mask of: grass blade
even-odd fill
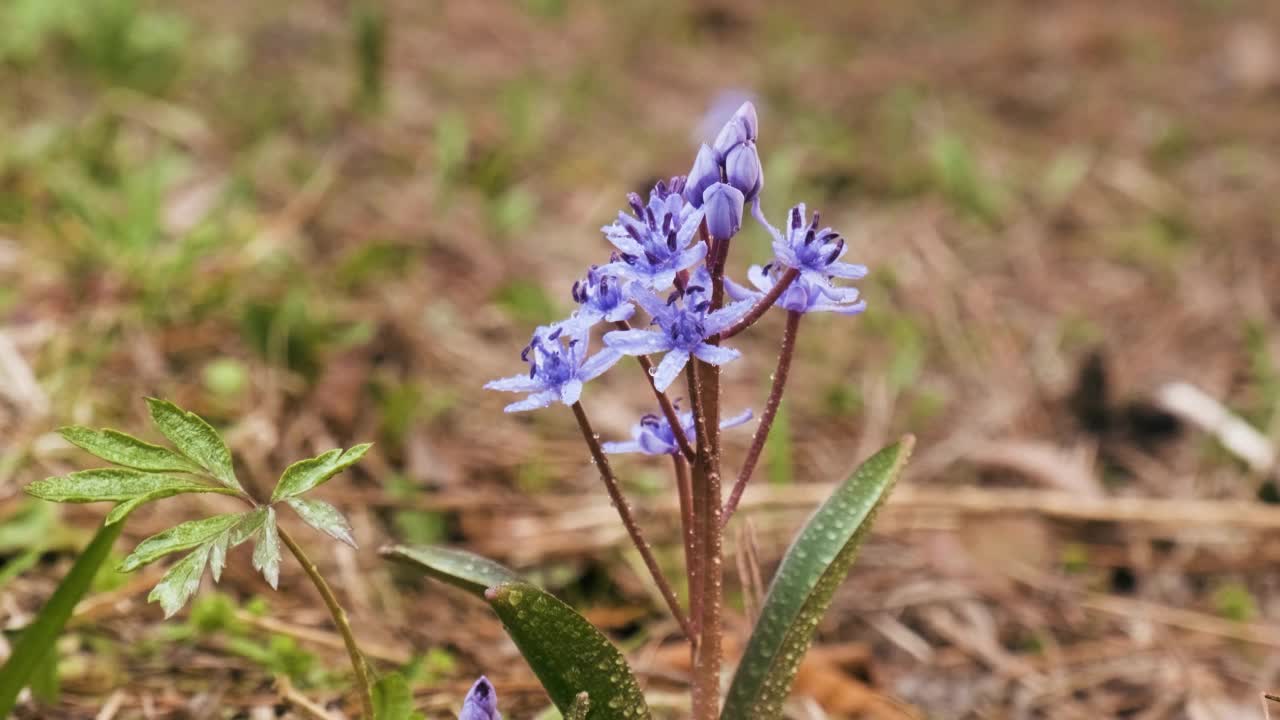
[[[859,546],[868,533],[875,512],[883,504],[914,446],[914,437],[908,436],[884,449],[863,463],[812,516],[786,553],[772,583],[751,638],[733,680],[721,716],[722,720],[776,720],[782,717],[782,709],[803,655],[808,649],[819,622],[855,560]]]
[[[47,653],[52,652],[56,640],[75,607],[88,589],[94,577],[108,556],[111,548],[123,529],[123,522],[102,527],[74,564],[70,571],[38,614],[34,622],[23,631],[9,659],[0,670],[0,717],[9,717],[21,689],[29,682],[31,674],[37,669]]]

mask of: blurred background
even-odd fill
[[[597,229],[658,178],[687,172],[698,145],[745,96],[760,107],[765,210],[775,220],[802,199],[851,240],[850,260],[867,264],[865,316],[806,319],[784,409],[731,545],[754,547],[766,578],[804,516],[856,462],[908,430],[920,438],[915,460],[820,632],[791,709],[794,718],[1263,718],[1263,691],[1280,689],[1280,512],[1272,467],[1280,426],[1280,4],[1258,0],[822,2],[297,0],[286,3],[119,0],[4,0],[0,9],[0,624],[28,623],[107,511],[103,506],[52,507],[23,497],[26,482],[92,465],[52,432],[70,422],[149,433],[143,396],[168,397],[224,429],[246,483],[267,488],[288,462],[337,446],[376,440],[371,456],[318,494],[350,513],[361,547],[354,552],[297,527],[346,602],[369,654],[385,666],[409,664],[419,706],[431,717],[452,717],[475,674],[488,672],[510,718],[534,717],[548,702],[484,605],[378,559],[386,541],[455,543],[525,570],[582,610],[630,652],[663,717],[679,717],[686,657],[596,478],[569,412],[503,416],[504,395],[480,390],[486,380],[515,373],[531,327],[568,313],[572,281],[609,251]],[[289,691],[350,714],[345,659],[310,585],[290,562],[274,594],[237,552],[221,582],[170,623],[144,597],[162,567],[127,576],[105,571],[59,646],[59,690],[23,718],[307,718]],[[618,464],[664,561],[680,567],[667,466],[629,458]],[[601,434],[620,440],[650,400],[637,373],[622,364],[587,390],[585,401]],[[749,357],[726,369],[729,408],[761,407],[782,323],[774,316],[740,340]],[[221,507],[216,496],[189,496],[150,506],[133,517],[116,552],[172,523]],[[767,234],[753,225],[735,243],[731,273],[769,257]],[[729,561],[735,633],[746,629],[734,554]],[[727,433],[730,466],[739,462],[750,432]]]

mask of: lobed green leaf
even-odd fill
[[[170,402],[152,398],[147,398],[152,418],[157,427],[176,447],[183,455],[193,461],[223,484],[238,491],[244,491],[236,479],[230,451],[214,428],[196,414],[183,410]]]
[[[58,636],[78,603],[90,587],[92,581],[110,553],[111,548],[123,529],[122,523],[102,527],[79,557],[31,624],[24,629],[7,660],[0,668],[0,718],[9,718],[20,692],[47,654],[53,650]]]
[[[57,476],[35,481],[26,486],[25,492],[35,497],[52,502],[81,503],[112,501],[128,501],[147,495],[164,492],[173,495],[190,492],[210,492],[226,494],[235,494],[233,490],[201,481],[195,478],[155,474],[124,468],[102,468],[75,472],[62,476]]]
[[[166,619],[171,617],[186,604],[199,587],[203,572],[210,555],[210,546],[206,544],[199,547],[170,568],[148,595],[148,602],[160,602]]]
[[[869,531],[875,513],[885,500],[909,457],[915,441],[911,435],[877,453],[860,466],[813,515],[791,545],[775,575],[758,620],[731,685],[721,716],[722,720],[777,720],[783,716],[783,703],[787,699],[798,667],[838,586],[843,582],[855,559],[859,546]]]
[[[96,430],[81,426],[69,426],[59,429],[59,434],[65,439],[99,458],[118,465],[150,472],[201,472],[201,467],[194,462],[162,446],[150,444],[124,433],[109,429]]]
[[[351,526],[339,510],[329,503],[316,499],[293,497],[286,501],[308,525],[354,548],[358,547],[354,539]]]
[[[274,508],[267,507],[265,516],[256,536],[254,552],[252,558],[253,566],[262,573],[264,577],[273,589],[278,588],[279,571],[281,559],[280,542],[277,528]]]
[[[379,552],[382,556],[403,561],[422,569],[429,576],[482,597],[488,588],[504,583],[520,582],[521,578],[515,572],[496,562],[466,551],[436,546],[414,546],[395,545],[382,548]]]
[[[565,603],[533,585],[519,582],[508,582],[493,587],[485,592],[485,597],[502,621],[508,633],[537,676],[553,702],[562,713],[569,714],[580,693],[587,692],[591,699],[590,708],[585,717],[591,720],[643,720],[651,717],[645,698],[622,653],[598,630]]]
[[[275,502],[300,495],[323,483],[360,460],[372,445],[371,442],[354,446],[344,452],[339,449],[330,450],[316,457],[299,461],[289,466],[282,475],[273,491],[271,502]]]
[[[196,547],[212,540],[230,529],[243,520],[245,513],[234,513],[217,515],[199,520],[188,521],[143,540],[118,568],[122,572],[131,572],[166,555]]]

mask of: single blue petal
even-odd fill
[[[583,381],[578,379],[573,379],[566,382],[560,387],[559,394],[559,398],[562,403],[566,405],[574,405],[580,398],[583,387]]]
[[[641,287],[633,287],[632,292],[632,299],[636,302],[648,313],[652,316],[656,317],[664,313],[667,306],[665,300],[661,298],[648,289]]]
[[[511,413],[527,411],[545,408],[560,398],[560,394],[555,390],[546,390],[531,395],[523,400],[510,404],[504,408],[504,412]]]
[[[865,265],[840,262],[833,262],[825,268],[827,274],[837,277],[854,280],[864,278],[869,271]]]
[[[643,452],[639,442],[633,440],[622,442],[608,442],[602,443],[602,448],[605,453],[614,454],[634,453]]]
[[[518,375],[491,381],[484,385],[484,389],[512,392],[534,392],[543,390],[545,386],[538,379],[529,377],[527,374]]]
[[[578,379],[584,383],[597,377],[618,362],[622,358],[622,353],[615,349],[607,348],[601,350],[584,362],[578,370]]]
[[[604,315],[604,319],[615,323],[628,320],[634,315],[635,307],[629,303],[625,303],[614,308]]]
[[[643,282],[649,287],[658,291],[665,291],[673,286],[677,272],[677,269],[664,269],[656,271],[650,273],[647,277],[643,278]]]
[[[756,303],[756,299],[751,298],[733,302],[726,306],[707,315],[703,325],[708,336],[717,334],[731,326],[749,312]]]
[[[662,333],[639,329],[622,331],[612,331],[604,335],[604,343],[610,348],[628,355],[646,355],[671,349],[671,340]]]
[[[727,295],[733,300],[750,300],[755,301],[761,297],[762,293],[754,291],[739,284],[726,276],[724,279],[724,287]]]
[[[703,361],[716,366],[722,365],[740,357],[741,353],[735,349],[711,345],[707,343],[701,343],[692,353]]]
[[[720,424],[720,429],[727,429],[741,425],[746,423],[752,419],[753,415],[752,410],[748,409],[736,415],[724,420]]]
[[[644,249],[626,230],[622,225],[616,223],[613,225],[604,227],[602,230],[607,240],[622,252],[632,255],[643,255]]]
[[[642,432],[639,438],[638,443],[641,452],[646,454],[655,456],[672,454],[677,451],[677,446],[671,442],[668,442],[653,432]],[[674,441],[674,434],[671,439]]]
[[[707,248],[706,244],[700,242],[695,245],[681,252],[674,260],[674,267],[678,270],[683,270],[688,268],[703,260],[707,252]]]
[[[773,280],[761,265],[752,265],[748,271],[748,280],[763,294],[771,290],[774,284]]]
[[[672,349],[665,356],[657,368],[653,377],[655,386],[658,391],[665,391],[684,368],[689,359],[689,354],[686,350]]]

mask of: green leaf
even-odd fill
[[[119,567],[120,572],[131,572],[166,555],[196,547],[214,539],[222,533],[230,529],[243,519],[244,512],[218,515],[194,521],[188,521],[143,540],[123,562]]]
[[[123,529],[122,523],[101,528],[31,624],[21,633],[9,658],[0,669],[0,718],[9,717],[20,692],[47,653],[52,651],[58,636],[75,607],[88,589],[93,579],[108,556],[111,548]]]
[[[482,597],[488,588],[504,583],[520,582],[521,578],[513,571],[498,563],[470,552],[437,546],[413,546],[396,545],[384,547],[379,551],[381,555],[413,564],[423,570],[429,576]]]
[[[421,720],[424,716],[414,710],[412,692],[405,678],[397,673],[389,673],[378,680],[373,690],[374,720]]]
[[[332,505],[319,499],[299,498],[294,497],[286,501],[308,525],[354,548],[358,547],[353,537],[352,528],[344,516]]]
[[[186,486],[180,486],[176,485],[159,489],[123,502],[114,507],[107,516],[105,522],[107,524],[113,524],[121,521],[140,506],[153,501],[185,493],[213,493],[233,495],[239,494],[233,489],[194,482]]]
[[[323,483],[360,460],[373,444],[365,443],[353,447],[345,451],[334,449],[326,452],[317,457],[299,461],[288,467],[282,475],[272,495],[272,502],[300,495]]]
[[[507,631],[553,701],[562,713],[568,713],[580,692],[589,692],[592,707],[586,717],[592,720],[642,720],[651,716],[641,689],[620,651],[598,630],[566,604],[535,586],[519,582],[507,582],[486,590],[485,597],[501,619]]]
[[[571,706],[565,716],[565,720],[586,720],[591,706],[588,692],[581,692],[575,698]]]
[[[910,435],[877,453],[860,466],[812,516],[788,550],[774,578],[757,623],[731,685],[721,716],[722,720],[775,720],[782,717],[782,706],[788,696],[797,669],[834,594],[852,566],[859,547],[869,531],[875,511],[882,505],[911,453],[915,439]]]
[[[200,466],[167,448],[145,442],[126,434],[111,429],[95,430],[81,426],[67,426],[58,431],[63,438],[96,456],[111,463],[140,470],[152,472],[200,472]]]
[[[152,474],[132,469],[116,468],[103,468],[74,472],[65,476],[57,476],[35,481],[26,486],[25,493],[51,502],[80,503],[111,501],[130,501],[146,495],[165,493],[162,497],[191,492],[210,492],[234,495],[234,490],[204,482],[194,478]]]
[[[157,427],[177,448],[181,453],[207,471],[221,483],[238,491],[244,492],[235,476],[230,452],[217,431],[203,419],[193,413],[185,411],[170,402],[152,398],[147,398],[152,418]]]
[[[157,601],[161,604],[166,620],[182,608],[199,587],[202,575],[210,554],[210,546],[206,544],[201,546],[171,567],[148,595],[148,603]]]
[[[229,541],[229,547],[235,547],[247,541],[256,535],[268,517],[268,508],[260,507],[243,513],[240,522],[235,525],[228,531]]]
[[[277,589],[281,556],[279,536],[276,525],[275,509],[268,507],[263,521],[258,533],[252,559],[254,568],[260,571],[273,589]]]

